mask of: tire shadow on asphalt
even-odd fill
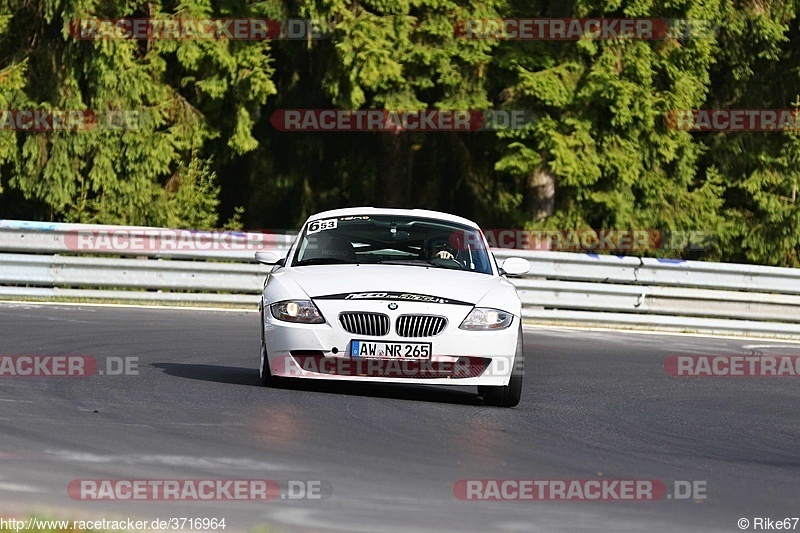
[[[483,401],[477,394],[473,387],[448,387],[398,384],[388,383],[364,383],[327,380],[293,379],[289,378],[280,381],[279,385],[265,390],[284,391],[296,391],[331,394],[357,396],[478,406],[483,405]],[[168,375],[188,379],[235,385],[262,387],[257,369],[217,365],[178,363],[154,363],[149,366],[161,369]]]
[[[236,385],[255,386],[260,386],[260,382],[258,371],[250,368],[217,365],[178,363],[154,363],[149,366],[163,370],[165,374],[181,378]]]
[[[426,386],[420,385],[388,383],[365,383],[328,380],[286,379],[277,388],[284,390],[309,392],[403,400],[466,405],[483,405],[483,401],[477,394],[473,387],[466,387],[452,388],[433,385]]]

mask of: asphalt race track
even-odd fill
[[[271,531],[697,531],[739,531],[738,519],[770,518],[800,517],[800,381],[796,378],[682,378],[668,376],[663,365],[669,355],[800,355],[800,343],[526,327],[526,377],[522,403],[515,409],[485,407],[472,389],[315,383],[268,390],[258,385],[258,317],[256,313],[16,304],[0,304],[0,355],[84,355],[96,358],[102,368],[119,358],[138,358],[138,375],[71,377],[0,377],[0,515],[41,512],[60,517],[163,519],[174,517],[226,518],[226,531],[246,531],[263,524]],[[257,501],[87,501],[71,499],[67,488],[74,479],[210,479],[319,480],[325,488],[324,499]],[[706,483],[706,499],[636,501],[463,501],[454,497],[453,484],[463,479],[662,479],[670,492],[676,480]]]

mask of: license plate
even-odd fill
[[[430,359],[432,350],[431,343],[378,342],[354,340],[351,343],[351,348],[350,353],[353,358],[398,359]]]

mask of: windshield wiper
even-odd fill
[[[337,264],[358,264],[355,262],[351,261],[334,257],[317,257],[299,261],[292,266],[316,265]]]
[[[414,266],[420,266],[450,269],[456,269],[456,267],[450,267],[446,265],[429,260],[414,258],[403,259],[398,257],[397,259],[383,260],[377,262],[380,264],[409,265]]]

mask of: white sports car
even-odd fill
[[[511,407],[520,403],[523,375],[523,342],[520,298],[506,276],[525,274],[531,266],[524,258],[508,258],[499,268],[478,225],[466,219],[436,211],[371,208],[349,208],[318,213],[307,220],[285,258],[267,250],[256,252],[257,261],[274,266],[265,281],[261,303],[261,351],[260,374],[263,385],[272,385],[286,378],[302,378],[445,385],[476,385],[486,404]]]

